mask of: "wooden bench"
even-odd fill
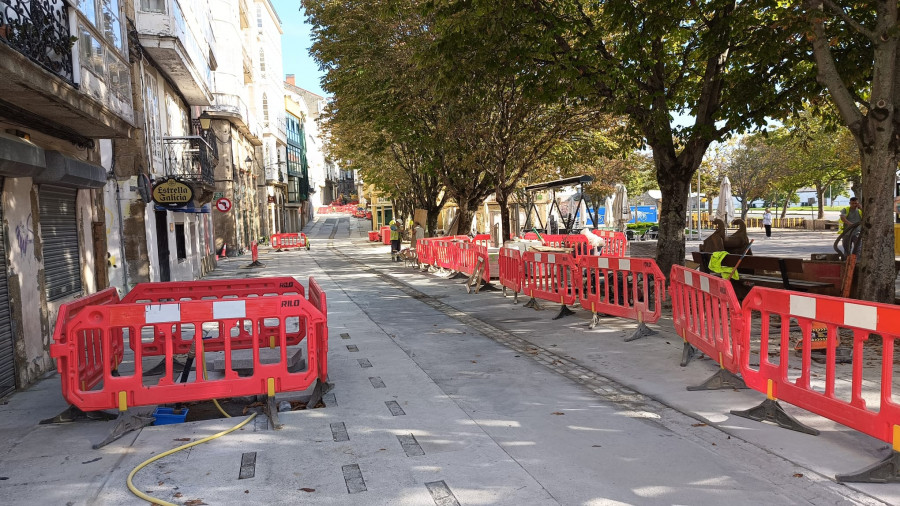
[[[743,258],[738,269],[739,279],[733,281],[749,288],[753,286],[762,286],[799,291],[812,292],[832,291],[837,287],[832,283],[791,278],[789,274],[803,274],[803,260],[798,258],[765,257],[761,256],[748,255]],[[702,272],[709,272],[708,265],[712,253],[694,251],[692,255],[694,261],[700,264]],[[740,255],[730,254],[722,260],[722,265],[728,267],[734,267],[740,259]],[[778,273],[778,276],[762,274],[759,272],[771,272]]]

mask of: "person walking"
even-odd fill
[[[772,216],[771,212],[769,208],[765,208],[763,216],[763,220],[762,222],[764,226],[766,235],[766,239],[771,238]]]
[[[840,213],[840,223],[838,233],[843,234],[845,226],[849,227],[860,222],[862,217],[862,211],[857,197],[850,197],[849,206],[842,209]],[[857,240],[862,229],[858,225],[851,231],[843,236],[842,243],[845,256],[850,254],[851,245],[854,244],[853,253],[859,253],[859,241]]]
[[[400,257],[399,255],[401,243],[401,233],[399,224],[395,220],[391,220],[389,224],[390,226],[391,255],[393,261],[400,261]]]

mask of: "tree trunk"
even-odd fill
[[[657,264],[667,279],[673,265],[683,265],[685,257],[685,220],[687,216],[687,206],[689,178],[684,178],[680,181],[666,171],[659,170],[657,180],[663,195],[660,212],[659,231],[660,239],[657,243]]]
[[[818,206],[818,212],[817,219],[821,220],[825,218],[824,211],[824,202],[823,200],[824,196],[825,188],[818,184],[816,186],[816,191]]]
[[[426,210],[426,237],[433,237],[436,235],[437,223],[441,210],[441,208],[430,208]]]
[[[745,199],[742,199],[741,206],[741,219],[746,221],[747,214],[748,214],[749,208],[746,197]],[[731,224],[726,224],[726,226],[730,225]]]
[[[511,239],[510,230],[510,214],[508,201],[509,199],[508,195],[504,195],[499,192],[496,195],[496,200],[500,208],[501,222],[501,228],[499,240],[499,244],[502,248],[503,244]]]
[[[785,200],[784,204],[782,208],[781,218],[783,219],[787,216],[786,215],[790,202],[790,198],[789,196],[785,198]]]
[[[861,251],[858,261],[858,279],[856,299],[894,304],[896,271],[894,259],[894,227],[893,194],[895,183],[895,172],[898,162],[897,157],[888,146],[876,146],[871,149],[860,150],[862,173],[862,198],[860,199],[862,212]]]
[[[466,235],[470,234],[474,212],[470,208],[468,202],[461,199],[458,203],[459,208],[459,213],[457,223],[457,235]]]

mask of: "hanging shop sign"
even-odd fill
[[[193,201],[194,193],[190,186],[173,178],[167,178],[154,185],[152,193],[153,199],[158,205],[168,207],[182,207]]]

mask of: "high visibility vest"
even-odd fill
[[[709,263],[709,267],[710,271],[720,274],[724,279],[739,279],[739,273],[735,272],[733,278],[731,278],[731,273],[734,269],[732,267],[722,266],[722,262],[729,253],[726,251],[717,251],[712,253]]]
[[[839,219],[839,224],[838,233],[839,235],[843,232],[844,226],[844,221]],[[849,214],[849,207],[845,207],[841,212],[845,214]],[[863,215],[861,208],[857,208],[860,217],[860,221],[862,219]]]
[[[400,240],[400,233],[399,228],[395,225],[391,225],[390,228],[391,232],[390,233],[390,240]]]

